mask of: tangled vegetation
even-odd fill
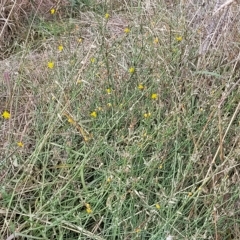
[[[238,239],[240,235],[240,191],[239,187],[240,153],[240,78],[239,64],[240,58],[239,44],[240,14],[238,1],[206,1],[205,5],[196,1],[164,1],[160,0],[106,1],[88,0],[54,1],[6,1],[1,1],[2,7],[1,33],[0,96],[0,238],[8,240],[15,239],[125,239],[173,240],[178,239]]]

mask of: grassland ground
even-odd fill
[[[18,37],[12,42],[12,53],[0,61],[0,112],[0,239],[107,239],[147,239],[151,240],[198,239],[230,240],[240,238],[240,176],[240,115],[240,70],[239,31],[240,27],[239,4],[233,1],[226,5],[202,4],[192,1],[179,2],[167,1],[114,1],[107,2],[75,0],[65,6],[65,11],[53,7],[44,12],[44,17],[32,14],[24,25],[25,39]]]

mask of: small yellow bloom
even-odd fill
[[[82,41],[82,38],[79,38],[78,41],[80,43],[82,43],[83,39]]]
[[[156,37],[153,41],[154,44],[158,44],[159,43],[159,39]]]
[[[189,192],[188,195],[188,197],[191,197],[192,196],[192,192]]]
[[[55,14],[56,11],[53,7],[50,11],[50,12],[52,15]]]
[[[2,117],[5,119],[10,119],[11,115],[9,111],[5,110],[2,114]]]
[[[138,233],[142,230],[140,228],[136,228],[135,231],[137,233]]]
[[[183,38],[181,37],[183,36],[176,36],[175,40],[176,38],[176,41],[181,42]]]
[[[110,15],[111,14],[106,13],[105,15],[105,19],[109,19]]]
[[[68,117],[68,122],[72,124],[76,123],[75,122],[71,117],[69,119]]]
[[[59,51],[61,52],[63,49],[63,45],[59,45],[58,48]]]
[[[94,112],[91,112],[90,116],[94,118],[98,117],[97,116],[97,112],[96,111],[92,111]]]
[[[54,63],[55,62],[51,61],[49,62],[48,63],[48,68],[53,69],[54,67]]]
[[[164,167],[161,165],[159,165],[159,169],[162,169]]]
[[[106,89],[106,92],[109,94],[111,94],[111,90],[112,92],[111,88],[107,88],[109,89]]]
[[[151,115],[151,113],[145,113],[144,116],[145,118],[149,118]]]
[[[92,213],[92,209],[90,208],[86,208],[87,213],[90,214]]]
[[[87,213],[90,214],[92,213],[92,210],[90,204],[86,203],[85,205]]]
[[[93,63],[97,60],[94,58],[92,58],[90,59],[91,63]]]
[[[143,84],[139,84],[138,87],[139,90],[143,90],[145,88]]]
[[[76,84],[81,84],[82,82],[81,78],[80,80],[79,78],[76,82]]]
[[[24,145],[21,141],[16,144],[20,147],[24,147]]]
[[[146,137],[148,136],[146,132],[141,136]]]
[[[107,103],[107,106],[110,107],[113,105],[111,103]]]
[[[156,93],[154,93],[151,95],[151,99],[156,100],[158,98],[158,94]]]
[[[86,208],[87,213],[90,214],[92,213],[92,209],[90,208]]]
[[[135,72],[135,68],[134,67],[130,67],[129,69],[129,73],[133,74]]]
[[[159,210],[160,209],[160,205],[158,204],[159,203],[155,204],[155,207]]]
[[[108,177],[107,179],[107,183],[110,183],[112,181],[112,177]]]
[[[95,110],[102,111],[103,110],[102,107],[99,107]]]
[[[124,28],[124,33],[128,34],[129,32],[130,34],[130,29],[128,28]]]
[[[85,204],[86,208],[91,208],[90,204],[87,203]]]

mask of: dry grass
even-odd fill
[[[234,0],[226,6],[207,3],[203,7],[196,1],[183,1],[176,5],[173,1],[118,2],[114,7],[110,4],[98,7],[98,3],[88,6],[90,11],[80,12],[75,8],[74,19],[55,18],[49,14],[50,4],[46,1],[42,11],[46,20],[31,23],[31,28],[37,29],[44,37],[26,43],[25,48],[1,62],[0,111],[7,110],[12,114],[9,120],[1,119],[0,142],[1,161],[0,182],[0,202],[3,206],[0,211],[0,236],[4,239],[10,238],[15,234],[21,239],[52,239],[57,238],[70,239],[165,239],[172,234],[177,239],[237,239],[240,233],[239,222],[239,175],[240,147],[239,134],[240,126],[239,17],[239,4]],[[85,213],[87,202],[92,206],[92,214]],[[52,70],[47,67],[49,60],[56,64]],[[151,99],[151,93],[159,94],[156,102]],[[96,120],[89,115],[92,111],[98,112]],[[138,89],[139,83],[145,86],[143,92]],[[23,142],[25,147],[18,147],[16,142]],[[130,34],[123,33],[126,27],[130,28]],[[129,73],[130,66],[135,68],[134,74]],[[109,20],[103,17],[107,11],[110,15]],[[144,114],[150,112],[152,117],[144,118]],[[11,6],[21,17],[23,13]],[[35,7],[30,8],[34,14],[38,12]],[[58,50],[59,44],[64,47],[63,52]],[[89,137],[89,141],[84,141],[84,134]],[[106,93],[106,89],[111,89],[111,94]],[[9,36],[15,34],[12,29]],[[5,17],[10,16],[6,11]],[[159,202],[161,208],[156,207]]]
[[[32,28],[26,29],[26,25],[31,25],[31,19],[32,21],[36,18],[42,18],[46,20],[52,19],[52,17],[48,12],[53,8],[57,9],[59,13],[61,13],[61,9],[67,6],[68,1],[64,0],[65,1],[53,0],[55,1],[45,0],[30,1],[28,0],[18,0],[14,1],[8,0],[1,0],[0,7],[1,20],[0,21],[0,50],[1,52],[0,59],[3,59],[10,55],[16,49],[18,45],[24,45],[24,42],[29,41],[30,35],[29,37],[29,32]]]

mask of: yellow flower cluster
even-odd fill
[[[155,204],[155,207],[159,210],[161,208],[159,204],[157,204],[159,203]]]
[[[92,209],[90,205],[90,204],[87,203],[85,204],[86,208],[86,212],[89,214],[93,213],[92,212]]]
[[[56,12],[56,11],[53,7],[51,10],[50,8],[50,12],[53,16]]]
[[[183,36],[176,36],[175,40],[176,38],[176,41],[181,42],[183,38],[181,37]]]
[[[24,147],[24,145],[21,141],[16,144],[20,147]]]
[[[5,119],[10,119],[11,115],[9,111],[5,110],[2,114],[2,117]]]
[[[124,31],[124,33],[128,34],[129,32],[130,34],[130,29],[129,28],[125,28]]]
[[[138,87],[139,90],[144,90],[145,86],[143,84],[139,84]]]
[[[112,92],[111,88],[107,88],[106,90],[107,94],[111,94],[111,90]]]
[[[158,98],[158,94],[156,93],[154,93],[151,95],[151,99],[156,100]]]
[[[98,117],[97,116],[97,112],[95,111],[94,111],[90,113],[90,116],[94,118]]]
[[[106,13],[105,15],[105,19],[109,19],[110,15],[111,14]]]
[[[151,115],[151,113],[147,112],[149,113],[145,113],[144,116],[144,118],[149,118]]]
[[[54,67],[54,62],[53,61],[49,61],[48,64],[48,68],[53,69]]]
[[[154,38],[153,42],[154,44],[158,44],[159,43],[159,39],[157,37],[155,38]]]
[[[63,49],[63,45],[61,43],[58,47],[58,50],[61,52]]]
[[[135,72],[135,68],[134,67],[130,67],[129,69],[129,73],[133,74]]]

